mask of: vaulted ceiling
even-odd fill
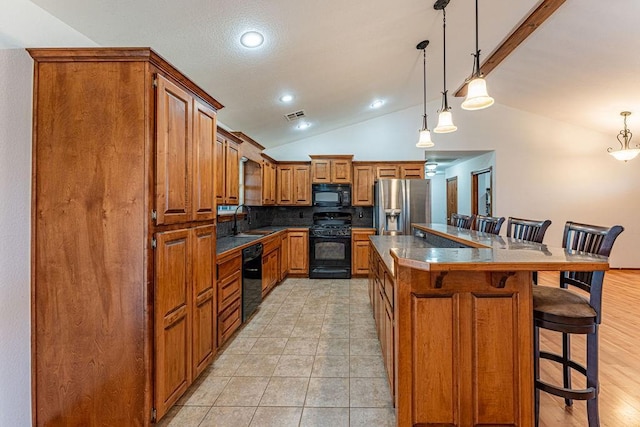
[[[226,106],[218,115],[223,124],[247,134],[269,148],[417,105],[422,104],[422,55],[415,45],[425,39],[431,40],[427,51],[429,100],[439,100],[442,87],[442,12],[433,9],[433,0],[363,1],[235,0],[187,0],[178,2],[167,0],[108,1],[92,0],[32,0],[36,4],[102,46],[151,46]],[[553,15],[488,76],[489,91],[498,103],[612,134],[612,141],[622,124],[619,112],[625,109],[636,113],[629,118],[629,128],[640,128],[640,4],[635,0],[600,1],[592,0],[568,0]],[[471,72],[474,43],[474,0],[451,0],[447,11],[447,84],[452,94]],[[484,60],[538,4],[539,0],[480,0],[480,46]],[[241,33],[256,29],[265,35],[265,44],[259,49],[246,49],[238,43]],[[311,126],[303,131],[284,118],[285,114],[303,109]],[[285,105],[278,98],[286,92],[295,95],[294,102]],[[379,110],[368,107],[377,98],[386,102]],[[429,111],[431,127],[435,126],[436,111]],[[450,98],[455,113],[462,100]]]

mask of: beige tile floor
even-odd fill
[[[367,279],[335,280],[287,279],[267,296],[259,310],[225,347],[214,362],[195,382],[158,425],[183,427],[246,426],[308,427],[313,426],[395,426],[395,416],[367,291]]]

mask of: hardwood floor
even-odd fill
[[[619,427],[624,426],[640,426],[640,271],[623,271],[611,270],[605,276],[605,285],[603,293],[603,319],[599,330],[600,340],[600,378],[601,390],[599,398],[601,426]],[[587,426],[586,405],[585,401],[574,401],[573,408],[565,407],[563,399],[541,392],[540,426]],[[561,370],[550,361],[541,361],[541,376],[543,380],[559,384],[562,380]],[[560,334],[545,330],[541,332],[541,348],[547,348],[557,352],[561,351]],[[572,354],[576,359],[584,364],[585,338],[577,335],[572,341]],[[545,285],[557,285],[557,274],[540,272],[539,283]],[[584,384],[579,375],[573,375],[574,386]]]

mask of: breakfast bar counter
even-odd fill
[[[588,271],[608,269],[608,258],[571,252],[564,249],[466,230],[441,224],[413,224],[414,229],[424,237],[404,236],[371,236],[370,293],[391,386],[395,397],[398,426],[432,426],[439,425],[462,426],[493,425],[532,426],[534,422],[533,331],[531,286],[533,271]]]

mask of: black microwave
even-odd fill
[[[312,184],[312,204],[316,207],[351,207],[351,185],[347,184]]]

